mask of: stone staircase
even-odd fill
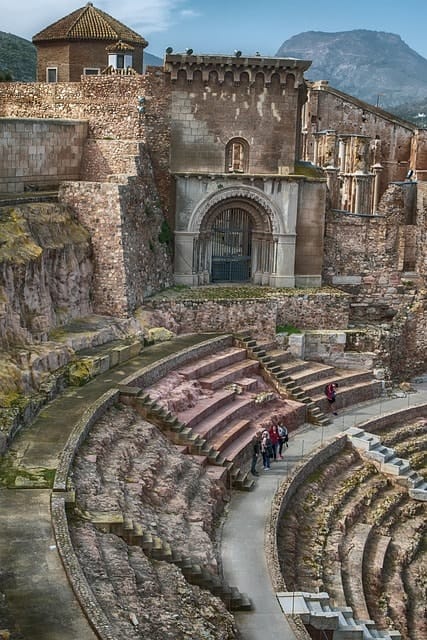
[[[299,615],[304,625],[310,625],[316,629],[332,631],[332,640],[400,640],[401,636],[397,630],[381,630],[377,628],[373,620],[354,620],[352,607],[338,607],[332,606],[329,596],[326,592],[316,593],[300,592],[278,592],[276,595],[283,612],[287,615]]]
[[[352,445],[363,452],[366,457],[378,463],[381,471],[385,474],[391,475],[396,477],[398,481],[403,481],[407,484],[409,496],[416,500],[427,501],[427,483],[423,477],[411,468],[408,461],[397,456],[392,448],[382,445],[379,437],[356,427],[351,427],[345,432],[349,438]]]
[[[157,535],[145,528],[141,524],[125,518],[122,514],[104,512],[92,513],[88,517],[89,521],[99,530],[104,533],[112,533],[123,539],[128,545],[139,546],[147,557],[154,560],[171,563],[179,567],[188,583],[198,586],[209,591],[214,595],[220,597],[230,611],[247,611],[252,609],[252,604],[250,599],[246,594],[242,594],[236,587],[229,586],[218,574],[189,557],[172,548],[170,544]]]
[[[246,347],[230,346],[212,355],[206,356],[174,370],[170,377],[166,376],[154,385],[143,390],[137,387],[120,387],[120,400],[132,406],[146,419],[160,428],[170,441],[181,447],[183,452],[195,456],[208,470],[213,466],[227,468],[228,484],[238,489],[249,490],[254,487],[254,479],[245,471],[251,458],[253,437],[262,424],[277,422],[285,416],[293,415],[293,425],[304,422],[305,410],[301,404],[283,400],[263,378],[260,363],[253,358],[248,358]],[[223,477],[219,471],[212,474]]]
[[[143,394],[141,389],[122,387],[120,391],[120,401],[131,406],[141,415],[150,422],[156,425],[170,441],[181,447],[182,453],[191,454],[197,458],[201,465],[206,466],[207,473],[214,479],[239,490],[252,490],[255,484],[253,478],[231,460],[227,459],[223,453],[224,447],[218,448],[209,443],[207,439],[194,431],[191,426],[188,426],[154,400],[147,394]],[[212,466],[220,468],[212,470]]]
[[[324,391],[325,386],[331,382],[337,382],[339,386],[336,404],[337,409],[377,397],[382,393],[382,381],[374,380],[370,371],[361,371],[339,370],[332,366],[323,363],[292,358],[287,352],[277,349],[275,345],[260,345],[250,336],[240,336],[239,341],[248,351],[251,356],[257,359],[271,378],[275,379],[280,388],[291,398],[306,405],[308,421],[314,424],[323,425],[329,424],[329,418],[325,413],[329,407]]]

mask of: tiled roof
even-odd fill
[[[121,40],[144,47],[148,44],[144,38],[115,19],[106,13],[96,8],[89,2],[83,7],[73,12],[44,29],[34,36],[32,40],[34,43],[57,40]]]

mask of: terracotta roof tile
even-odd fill
[[[59,40],[120,40],[146,47],[148,43],[144,38],[118,21],[114,18],[106,13],[94,7],[91,2],[79,9],[78,9],[44,29],[34,36],[32,40],[34,43],[46,41]]]

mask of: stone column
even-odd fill
[[[363,209],[363,190],[365,182],[366,175],[359,171],[354,174],[355,184],[356,182],[355,196],[354,213],[364,213],[362,209]]]
[[[295,287],[295,281],[294,269],[295,263],[295,250],[296,234],[281,234],[275,236],[273,240],[274,250],[274,260],[275,264],[272,265],[272,272],[270,273],[268,285],[275,287]]]
[[[339,169],[333,166],[327,166],[325,169],[327,180],[327,185],[329,190],[330,196],[331,207],[335,209],[341,208],[339,204],[339,182],[338,177]]]
[[[193,285],[199,284],[199,279],[198,274],[193,272],[194,268],[193,261],[193,249],[194,241],[198,236],[198,234],[190,232],[183,232],[175,231],[175,253],[174,276],[174,280],[176,284]]]
[[[339,169],[341,173],[345,173],[346,169],[346,142],[344,139],[340,139],[339,142],[339,150],[338,155],[340,164]]]
[[[372,213],[378,213],[379,195],[379,187],[380,175],[383,170],[381,163],[376,163],[372,168],[374,175],[374,191],[372,207]]]

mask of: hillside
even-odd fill
[[[294,36],[282,43],[276,55],[284,57],[292,57],[314,61],[305,75],[308,80],[328,80],[333,87],[373,104],[378,104],[384,108],[420,101],[427,98],[427,60],[406,45],[398,35],[382,32],[363,30],[355,30],[333,33],[309,31]]]
[[[36,47],[29,41],[9,33],[0,31],[0,71],[5,72],[9,71],[14,81],[23,81],[28,82],[35,81],[36,73]]]

